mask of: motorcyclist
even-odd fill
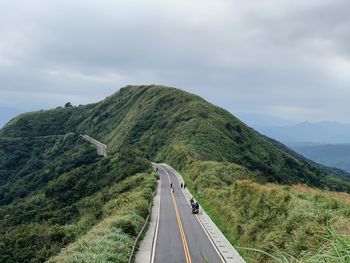
[[[195,208],[198,209],[199,209],[199,205],[197,201],[195,204]]]
[[[193,214],[197,214],[199,211],[199,206],[198,202],[194,202],[194,200],[191,204],[192,212]]]

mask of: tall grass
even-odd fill
[[[271,254],[259,249],[249,248],[245,248],[241,247],[240,249],[248,251],[262,254],[267,256],[273,261],[277,263],[332,263],[330,262],[339,263],[350,263],[350,240],[349,236],[342,235],[336,230],[332,227],[327,227],[327,233],[320,233],[319,237],[325,242],[320,246],[318,250],[312,251],[306,251],[299,254],[298,257],[293,256],[286,252],[281,251],[279,248],[275,247],[275,251]]]
[[[339,193],[312,188],[304,185],[285,186],[276,184],[262,184],[245,179],[251,177],[249,171],[236,165],[228,165],[226,170],[224,163],[208,162],[203,162],[190,165],[183,174],[189,187],[232,244],[239,248],[240,252],[247,262],[330,262],[349,262],[350,204],[350,195],[345,193]]]
[[[117,185],[111,187],[109,192],[116,196],[103,206],[103,219],[97,224],[92,227],[92,229],[62,250],[58,255],[47,261],[50,263],[78,263],[89,262],[93,263],[108,262],[120,263],[127,262],[132,248],[133,240],[141,229],[148,211],[149,204],[152,199],[152,193],[155,187],[156,181],[155,175],[146,173],[129,177]],[[90,199],[85,201],[87,203]]]

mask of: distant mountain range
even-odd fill
[[[252,125],[255,129],[264,134],[277,140],[289,145],[293,145],[301,143],[316,144],[335,144],[350,143],[350,123],[343,123],[328,121],[324,121],[322,122],[313,123],[309,122],[306,122],[290,125],[273,126],[265,125]]]
[[[292,147],[295,151],[304,156],[316,162],[329,166],[338,167],[336,168],[342,169],[350,173],[350,144],[336,144],[314,145],[303,145],[299,144]]]
[[[234,115],[251,127],[262,126],[268,126],[266,127],[275,126],[285,126],[294,124],[294,123],[284,119],[274,116],[262,114],[246,112],[234,112]]]
[[[261,133],[278,141],[280,141],[287,145],[299,154],[313,161],[324,165],[338,168],[350,172],[350,123],[342,123],[331,121],[315,122],[317,123],[305,122],[294,124],[283,119],[265,115],[250,113],[236,113],[243,121]]]

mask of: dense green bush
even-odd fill
[[[140,153],[131,149],[126,149],[120,153],[103,158],[97,156],[95,148],[73,133],[58,135],[28,138],[0,138],[0,158],[1,170],[0,185],[1,194],[0,199],[0,262],[43,262],[53,255],[57,254],[61,249],[77,239],[115,210],[104,211],[105,205],[114,198],[126,192],[137,192],[141,184],[145,187],[139,196],[140,202],[135,202],[135,208],[139,211],[136,217],[132,217],[134,223],[127,230],[124,225],[122,231],[126,230],[129,239],[135,236],[143,221],[151,199],[149,193],[154,188],[155,180],[148,174],[133,177],[135,180],[127,180],[130,176],[150,169],[150,163],[144,159]],[[129,253],[129,245],[123,253]],[[116,184],[125,188],[115,188]],[[112,189],[119,189],[115,193]]]
[[[66,263],[87,262],[118,262],[122,263],[127,262],[132,246],[132,242],[144,224],[147,214],[140,212],[140,207],[144,207],[148,210],[152,196],[149,196],[147,192],[153,192],[156,184],[156,178],[154,174],[139,174],[127,178],[117,184],[115,184],[102,191],[103,196],[107,193],[112,194],[114,197],[102,205],[102,218],[99,223],[94,225],[89,231],[78,238],[72,243],[65,248],[56,256],[51,258],[48,262]],[[89,204],[93,201],[100,198],[101,192],[95,195],[87,198],[83,202]]]

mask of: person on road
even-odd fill
[[[183,183],[182,184],[181,182],[180,187],[183,188]]]
[[[173,187],[172,183],[170,183],[170,189],[174,188]]]
[[[194,201],[193,197],[191,197],[190,201],[191,207],[194,203]]]
[[[195,203],[194,202],[192,203],[191,204],[192,209],[195,209],[196,207]]]

